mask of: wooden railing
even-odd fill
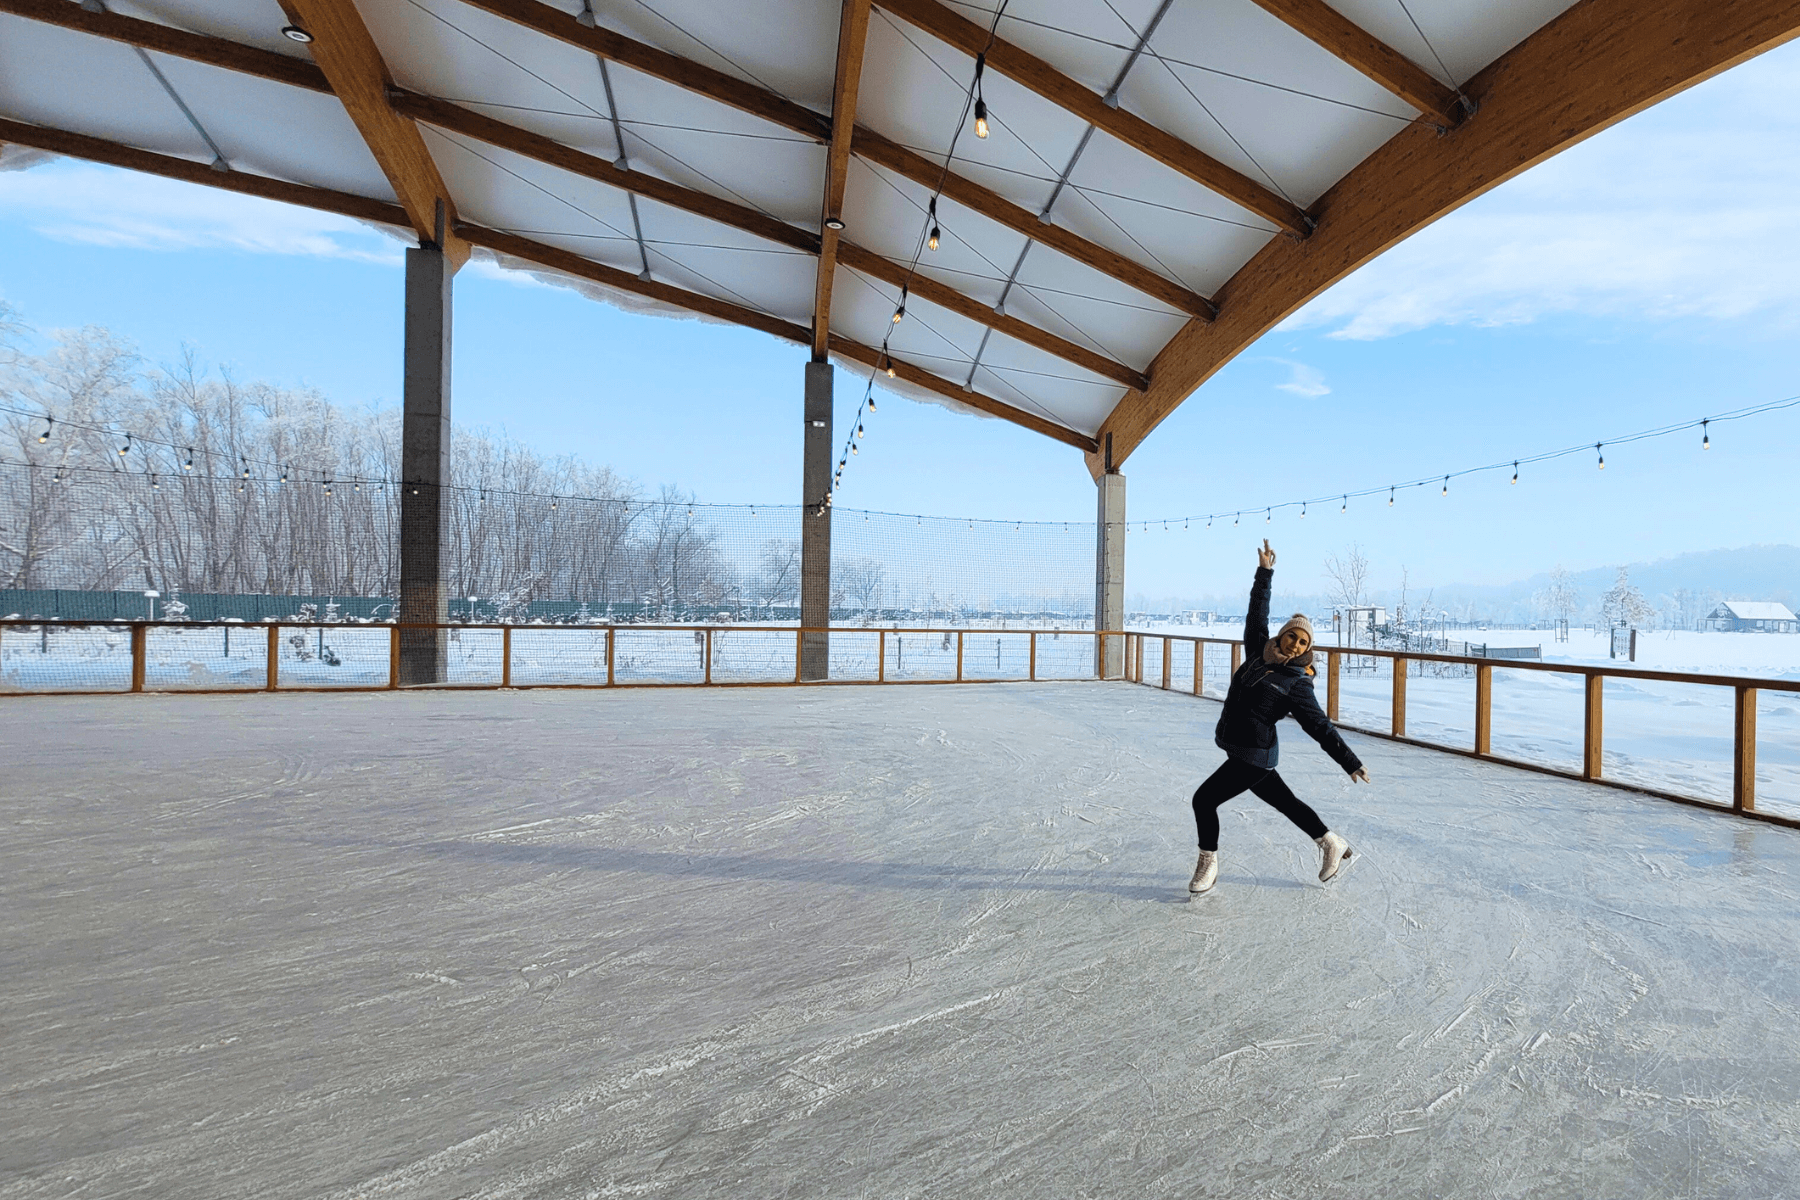
[[[1392,661],[1391,712],[1387,731],[1343,723],[1342,728],[1413,745],[1475,757],[1539,772],[1648,794],[1676,802],[1718,810],[1723,806],[1697,797],[1603,777],[1604,681],[1609,678],[1732,688],[1734,696],[1731,810],[1760,820],[1800,829],[1800,820],[1756,811],[1756,720],[1758,691],[1800,692],[1800,683],[1791,680],[1684,673],[1604,666],[1315,645],[1314,658],[1325,657],[1326,715],[1339,723],[1342,665],[1345,658],[1384,658]],[[1492,753],[1493,672],[1496,668],[1582,676],[1584,680],[1583,740],[1580,772]],[[1472,745],[1466,749],[1406,736],[1408,662],[1456,664],[1472,667],[1475,684]],[[1143,684],[1144,643],[1156,639],[1162,643],[1160,688],[1169,691],[1175,643],[1186,642],[1194,646],[1193,695],[1202,696],[1206,646],[1229,647],[1231,673],[1241,666],[1244,648],[1240,640],[1127,631],[1125,657],[1128,681]]]
[[[66,621],[0,620],[0,649],[15,644],[20,635],[48,638],[82,630],[129,631],[129,686],[21,687],[5,683],[5,659],[0,657],[0,695],[92,694],[96,692],[175,690],[192,695],[249,691],[357,691],[429,688],[768,686],[811,684],[1036,682],[1040,679],[1040,639],[1071,639],[1081,645],[1085,671],[1054,674],[1060,680],[1091,678],[1102,638],[1122,639],[1123,631],[1098,632],[1091,630],[832,626],[828,628],[734,624],[537,625],[445,623],[437,624],[270,622]],[[224,634],[266,638],[266,674],[257,687],[180,685],[159,689],[150,679],[150,635],[159,630],[188,634],[210,630]],[[282,678],[283,638],[298,633],[310,637],[386,637],[387,662],[384,681],[314,686]],[[410,635],[499,633],[497,670],[489,681],[440,681],[416,684],[402,684],[403,640]],[[605,636],[605,677],[578,681],[538,682],[515,680],[514,637],[518,634]],[[622,638],[658,633],[696,636],[698,679],[621,679],[617,650]],[[793,641],[793,668],[754,679],[714,679],[714,641],[727,635],[769,635]],[[868,677],[803,679],[809,639],[822,635],[839,645],[873,638],[873,671]],[[954,658],[940,648],[944,672],[921,678],[890,678],[889,645],[907,637],[952,638]],[[965,645],[971,638],[1010,640],[1024,649],[1023,672],[986,672],[965,661]]]

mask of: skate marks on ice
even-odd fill
[[[1252,796],[1225,806],[1220,886],[1190,905],[1191,790],[1214,767],[1213,705],[1121,686],[698,694],[211,698],[19,708],[17,780],[0,787],[12,838],[0,848],[0,898],[17,917],[5,943],[0,1002],[20,1036],[6,1040],[0,1195],[745,1195],[1781,1195],[1797,1162],[1795,837],[1628,796],[1356,738],[1378,784],[1353,790],[1312,746],[1290,737],[1282,772],[1357,849],[1359,869],[1321,887],[1315,846]],[[108,705],[104,733],[82,725],[83,705]]]

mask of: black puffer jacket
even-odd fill
[[[1245,661],[1233,675],[1214,742],[1232,758],[1253,766],[1271,769],[1277,766],[1279,750],[1275,724],[1290,715],[1349,774],[1361,769],[1362,763],[1344,741],[1317,702],[1307,668],[1285,664],[1273,665],[1263,661],[1263,650],[1269,639],[1268,616],[1273,569],[1257,568],[1247,615],[1244,641]]]

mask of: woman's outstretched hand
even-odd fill
[[[1364,783],[1370,783],[1370,777],[1365,769],[1360,768],[1351,775],[1351,779],[1357,782]]]
[[[1265,537],[1262,547],[1258,552],[1259,566],[1264,569],[1271,569],[1275,565],[1276,555],[1270,546],[1269,542]]]

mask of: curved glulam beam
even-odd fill
[[[440,247],[454,270],[466,261],[470,250],[455,234],[456,206],[415,122],[393,111],[387,99],[394,85],[386,65],[353,0],[279,0],[289,19],[312,35],[309,50],[369,148],[422,241]]]
[[[1416,64],[1344,17],[1323,0],[1253,0],[1256,4],[1342,61],[1446,127],[1455,125],[1466,115],[1457,94]]]
[[[1275,192],[1123,108],[1109,106],[1101,95],[1082,85],[1031,53],[989,34],[988,30],[934,0],[877,0],[882,8],[971,57],[985,53],[987,67],[1004,75],[1115,138],[1289,232],[1305,236],[1311,227],[1306,213]]]
[[[1319,226],[1305,242],[1275,238],[1223,287],[1220,318],[1210,324],[1188,323],[1151,364],[1149,390],[1127,395],[1104,422],[1097,437],[1116,467],[1191,393],[1254,341],[1334,283],[1424,226],[1555,153],[1667,97],[1800,35],[1800,6],[1788,0],[1583,0],[1465,83],[1463,90],[1479,105],[1480,116],[1448,138],[1417,124],[1402,131],[1337,183],[1313,208]],[[1104,456],[1094,451],[1087,460],[1096,478],[1105,468]]]
[[[851,148],[870,13],[870,0],[843,0],[841,14],[831,118],[833,131],[829,141],[820,221],[821,231],[816,277],[812,343],[813,361],[824,361],[827,355],[831,304]]]

